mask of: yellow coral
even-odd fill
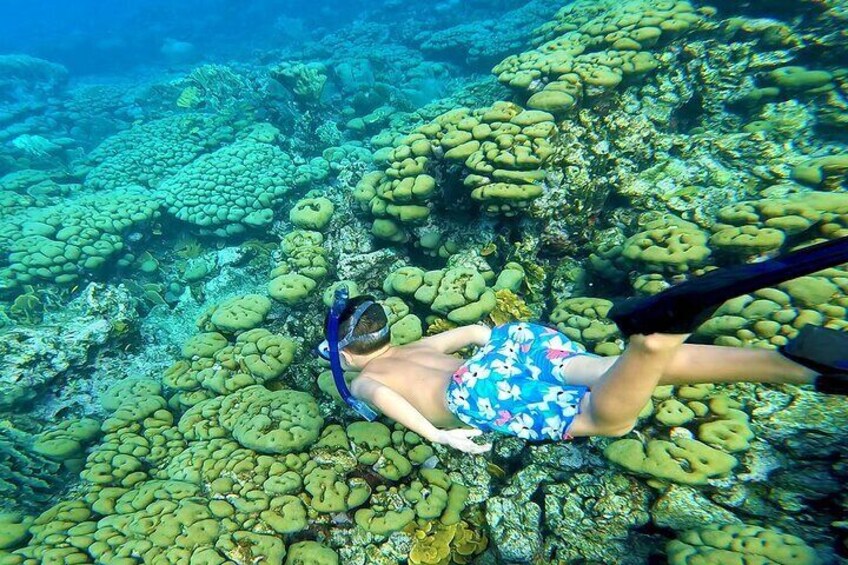
[[[411,565],[446,565],[450,563],[464,564],[470,563],[474,556],[478,555],[484,551],[488,544],[488,538],[481,532],[472,528],[468,522],[462,521],[449,526],[444,525],[437,521],[430,521],[419,525],[413,532],[413,543],[408,560]]]
[[[453,329],[457,327],[457,325],[443,318],[437,318],[429,323],[426,331],[426,335],[434,335]]]
[[[490,320],[496,325],[500,325],[514,321],[527,321],[532,317],[533,313],[527,306],[524,300],[508,289],[496,290],[496,304],[495,308],[489,315]]]
[[[187,86],[181,93],[176,102],[177,107],[188,109],[197,107],[202,101],[200,90],[194,86]]]
[[[203,246],[197,239],[190,237],[185,237],[176,242],[174,249],[176,255],[184,259],[188,259],[198,257],[203,251]]]

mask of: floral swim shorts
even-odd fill
[[[550,328],[530,323],[509,323],[493,329],[489,343],[481,348],[456,371],[447,389],[448,408],[462,421],[484,431],[495,431],[529,440],[570,439],[568,431],[575,416],[579,413],[581,401],[589,389],[584,386],[566,384],[567,360],[577,355],[591,355],[560,332]]]

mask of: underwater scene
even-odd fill
[[[848,0],[542,0],[330,1],[140,0],[133,2],[8,0],[0,17],[0,565],[73,564],[499,565],[528,564],[811,565],[848,563]]]

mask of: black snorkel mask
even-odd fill
[[[344,372],[341,366],[340,351],[351,344],[361,341],[381,338],[390,332],[388,324],[380,330],[361,336],[354,337],[353,332],[358,322],[367,309],[377,303],[372,300],[367,300],[357,307],[350,319],[349,329],[345,337],[339,338],[340,318],[345,309],[349,298],[348,289],[343,286],[336,290],[333,303],[331,307],[327,322],[326,331],[327,339],[316,348],[316,353],[329,362],[335,385],[342,399],[349,406],[365,419],[371,422],[377,418],[378,414],[365,403],[352,396],[344,378]]]

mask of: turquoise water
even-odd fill
[[[846,401],[800,385],[725,384],[658,386],[628,435],[552,442],[491,435],[492,452],[473,456],[427,440],[386,418],[367,424],[339,400],[326,364],[310,353],[323,338],[324,314],[340,284],[384,305],[394,347],[468,324],[547,323],[598,356],[619,356],[628,341],[607,315],[615,300],[654,293],[713,269],[759,261],[810,243],[848,236],[848,50],[845,2],[550,1],[345,2],[76,2],[38,1],[4,3],[0,20],[0,563],[351,563],[554,563],[789,564],[846,562]],[[848,329],[848,271],[844,265],[728,301],[690,339],[700,344],[769,349],[787,344],[806,324]]]

